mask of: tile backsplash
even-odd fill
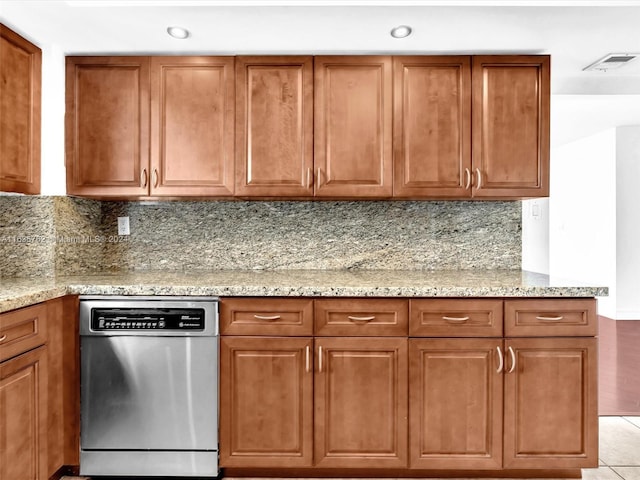
[[[0,276],[28,276],[134,270],[297,269],[521,269],[521,202],[396,201],[320,202],[290,201],[261,202],[245,201],[105,202],[67,197],[0,197]],[[129,216],[131,233],[129,237],[117,237],[117,220],[119,216]],[[29,243],[25,238],[38,239]]]

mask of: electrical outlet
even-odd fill
[[[119,217],[117,218],[118,226],[118,235],[129,235],[130,233],[129,217],[127,216],[125,217]]]

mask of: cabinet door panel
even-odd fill
[[[391,57],[356,56],[352,57],[321,57],[315,57],[315,126],[315,194],[319,196],[330,196],[387,197],[392,195],[392,68]]]
[[[505,385],[504,467],[517,469],[536,468],[583,468],[596,467],[598,463],[597,449],[598,443],[596,338],[556,338],[528,339],[507,339],[505,346],[513,351],[515,366],[511,361],[507,361]]]
[[[313,64],[311,56],[287,57],[236,57],[236,102],[237,120],[236,133],[237,137],[236,152],[237,162],[236,195],[271,196],[313,196]]]
[[[410,466],[414,468],[435,469],[501,469],[502,461],[502,392],[503,380],[497,348],[502,346],[502,339],[410,339]]]
[[[234,57],[151,57],[151,120],[152,124],[151,195],[187,195],[200,196],[231,195],[233,191],[234,139]]]
[[[28,353],[19,356],[0,364],[0,478],[5,479],[36,480],[47,480],[47,444],[46,440],[47,430],[46,347],[41,347]]]
[[[460,197],[471,196],[467,184],[470,180],[471,154],[471,57],[401,56],[394,59],[394,197]]]
[[[40,123],[41,101],[41,50],[5,26],[0,24],[0,191],[6,191],[33,194],[40,194]]]
[[[313,382],[312,377],[311,338],[279,338],[221,337],[221,347],[220,462],[223,467],[296,467],[311,466],[312,462]]]
[[[473,168],[479,170],[481,181],[476,177],[473,189],[473,196],[511,196],[515,197],[538,196],[549,196],[549,92],[550,61],[548,56],[473,56]]]
[[[148,195],[149,173],[149,59],[145,57],[67,57],[66,86],[67,105],[66,124],[67,137],[66,142],[67,190],[69,194],[105,196]]]
[[[318,362],[318,369],[315,376],[315,466],[326,467],[363,467],[367,468],[388,467],[406,467],[407,427],[407,338],[324,338],[315,340]]]

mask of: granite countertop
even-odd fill
[[[224,270],[220,271],[153,271],[72,276],[21,278],[0,278],[0,313],[69,294],[104,295],[191,295],[228,296],[284,296],[443,297],[591,297],[608,295],[608,287],[592,286],[574,281],[560,279],[537,273],[517,270],[442,270],[436,271],[414,270],[290,270],[249,271]]]

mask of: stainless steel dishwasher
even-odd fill
[[[218,472],[218,301],[212,297],[168,297],[80,296],[81,399],[80,474],[103,476],[145,476],[216,477]]]

